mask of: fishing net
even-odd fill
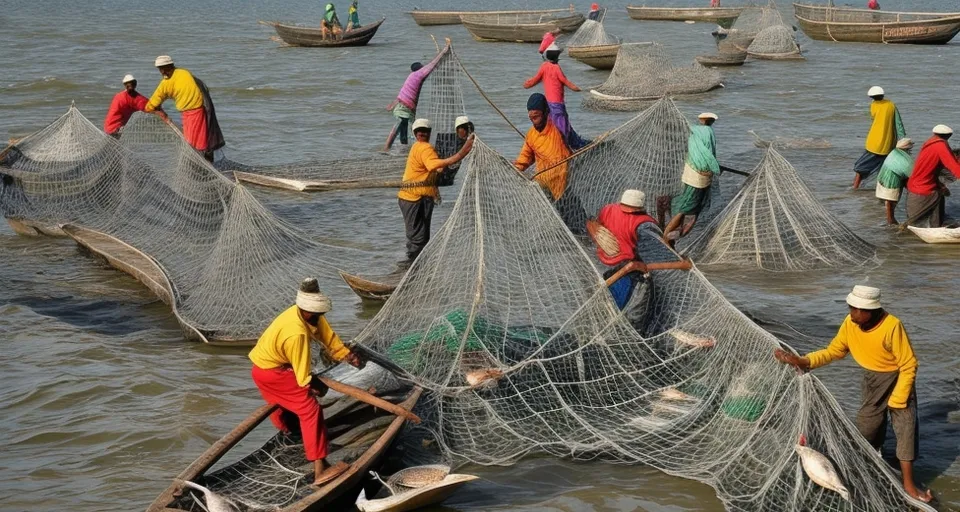
[[[777,271],[795,271],[844,266],[854,266],[877,262],[876,249],[856,235],[822,205],[801,179],[796,169],[774,149],[770,148],[736,196],[702,233],[683,251],[700,265],[718,264],[733,265],[755,265],[766,270]]]
[[[517,174],[512,165],[479,140],[464,165],[463,186],[451,216],[410,269],[390,300],[357,339],[367,347],[391,356],[427,390],[418,410],[442,455],[459,463],[510,464],[527,455],[548,454],[575,459],[647,465],[713,486],[729,511],[804,510],[833,511],[906,510],[910,504],[894,474],[860,435],[819,380],[811,374],[799,374],[771,357],[781,342],[737,311],[697,270],[657,272],[642,293],[647,294],[645,321],[637,331],[617,308],[587,254],[570,233],[538,186]],[[810,482],[793,450],[802,433],[809,445],[831,459],[851,494],[850,500]]]
[[[590,20],[586,20],[574,34],[565,41],[565,47],[584,47],[593,46],[612,45],[619,44],[620,40],[617,37],[607,34],[602,23],[597,21]]]
[[[718,41],[718,48],[722,52],[746,51],[760,32],[767,28],[784,25],[782,16],[775,4],[771,2],[766,6],[748,6],[741,13],[730,29],[719,28],[715,34]]]
[[[239,171],[238,178],[245,181],[284,188],[296,188],[309,191],[350,188],[399,187],[406,163],[406,155],[380,155],[375,156],[340,158],[327,158],[322,160],[273,165],[251,165],[225,159],[218,162],[218,168],[225,171]],[[429,119],[432,124],[432,142],[440,158],[447,158],[457,152],[463,143],[456,135],[455,124],[456,118],[465,114],[462,87],[463,72],[455,54],[452,50],[444,55],[425,81],[418,103],[417,116]],[[448,176],[442,185],[452,185],[452,176]]]
[[[67,223],[102,232],[135,247],[158,264],[172,285],[174,311],[182,322],[210,341],[255,340],[277,313],[292,304],[298,282],[306,275],[317,273],[324,287],[342,286],[333,261],[346,261],[352,250],[316,243],[268,211],[247,189],[225,178],[184,142],[181,136],[154,115],[135,113],[117,140],[105,134],[74,108],[47,127],[18,143],[2,160],[0,171],[6,176],[0,198],[0,207],[6,217],[50,225]]]
[[[657,99],[669,96],[703,93],[721,86],[720,71],[706,68],[696,63],[691,66],[679,67],[672,64],[663,47],[658,43],[633,43],[621,45],[614,68],[604,84],[584,95],[583,107],[610,110],[638,110],[648,106]]]
[[[748,53],[753,56],[772,58],[785,58],[793,56],[799,56],[800,49],[796,42],[793,30],[785,25],[776,25],[764,29],[758,33],[748,48]]]

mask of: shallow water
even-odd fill
[[[0,227],[0,436],[0,508],[7,510],[142,510],[183,467],[260,403],[243,350],[217,349],[183,341],[169,309],[135,281],[84,256],[67,240],[17,237],[5,226]],[[466,67],[519,128],[526,128],[524,79],[540,64],[533,45],[474,43],[462,27],[418,28],[404,12],[414,3],[363,0],[361,15],[366,23],[382,14],[389,18],[369,47],[338,50],[279,48],[257,19],[319,20],[321,2],[300,5],[278,1],[63,2],[7,0],[0,12],[0,138],[22,136],[50,123],[73,102],[98,124],[123,74],[137,74],[143,92],[149,94],[159,78],[151,63],[157,54],[167,53],[210,85],[233,160],[270,163],[355,154],[379,148],[393,120],[386,111],[412,60],[428,59],[435,47],[429,36],[451,37]],[[851,164],[859,156],[869,121],[866,88],[879,83],[900,107],[909,135],[920,142],[938,122],[960,127],[960,107],[954,99],[960,79],[960,42],[941,47],[829,44],[799,38],[809,60],[788,63],[754,62],[724,71],[725,89],[677,104],[688,116],[707,109],[721,115],[716,128],[723,163],[747,169],[762,156],[747,129],[772,137],[826,138],[832,148],[783,151],[823,202],[866,239],[882,247],[880,268],[784,275],[727,268],[706,268],[709,278],[735,303],[803,351],[827,342],[846,311],[842,299],[852,284],[866,281],[881,287],[890,310],[905,322],[922,365],[918,379],[922,438],[918,474],[940,496],[945,508],[960,508],[959,356],[960,324],[954,314],[960,280],[956,247],[926,245],[910,235],[897,235],[883,227],[883,211],[870,192],[850,192]],[[508,468],[468,468],[484,477],[447,503],[448,510],[723,510],[710,487],[645,468],[573,463],[535,457]],[[315,236],[359,245],[371,252],[359,265],[386,271],[402,257],[403,233],[393,191],[379,190],[306,195],[254,189],[279,214]],[[632,22],[618,3],[607,16],[607,31],[630,41],[658,40],[682,61],[713,50],[710,25]],[[483,139],[511,158],[519,148],[519,138],[466,84],[467,108]],[[344,289],[335,290],[335,326],[346,338],[356,334],[375,312]],[[855,410],[859,388],[855,365],[846,361],[818,372],[850,414]],[[575,126],[586,135],[600,134],[629,118],[630,114],[581,112],[577,93],[567,97]],[[607,74],[565,59],[567,75],[580,86],[599,85]],[[908,10],[960,10],[960,1],[886,1],[884,7]],[[478,8],[564,6],[567,2],[477,2]],[[451,189],[437,212],[437,224],[450,213],[456,193]],[[430,8],[453,8],[455,1],[437,0]],[[722,187],[730,194],[739,181],[731,176]],[[956,202],[947,211],[960,216]]]

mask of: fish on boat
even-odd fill
[[[383,18],[376,22],[348,32],[344,32],[339,39],[323,39],[321,30],[319,26],[306,26],[270,21],[258,21],[259,24],[273,27],[282,42],[290,46],[315,47],[346,47],[365,46],[373,37],[386,18]]]
[[[477,476],[465,474],[450,474],[450,466],[438,465],[427,465],[407,468],[396,473],[385,482],[381,481],[384,485],[385,497],[367,500],[364,494],[354,503],[361,512],[403,512],[439,503],[445,500],[466,483],[478,479]],[[379,475],[373,474],[379,481]]]
[[[406,420],[345,395],[322,399],[330,447],[327,461],[333,464],[343,461],[351,465],[342,475],[318,488],[311,485],[314,478],[312,464],[306,460],[301,437],[298,433],[278,432],[259,448],[231,464],[209,471],[213,466],[278,408],[267,403],[256,410],[229,433],[216,442],[173,480],[148,508],[146,512],[188,512],[215,511],[214,504],[228,503],[238,512],[268,509],[283,512],[300,512],[345,509],[355,501],[363,481],[369,471],[377,469]],[[418,386],[383,394],[379,397],[409,412],[416,404],[422,391]]]
[[[794,3],[794,12],[800,28],[808,37],[815,40],[844,42],[915,44],[946,44],[960,32],[960,12],[945,13],[929,12],[905,12],[876,10]]]

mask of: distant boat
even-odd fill
[[[553,14],[574,11],[568,7],[561,9],[531,10],[478,11],[437,11],[415,10],[408,12],[419,26],[447,25],[452,25],[461,24],[461,15],[480,14]]]
[[[687,21],[715,23],[729,28],[745,8],[744,6],[732,7],[722,7],[712,8],[708,7],[700,8],[650,7],[642,6],[626,6],[629,17],[637,20],[660,21]]]
[[[600,70],[609,70],[614,67],[621,44],[615,44],[584,46],[573,46],[567,47],[567,51],[570,58],[577,60],[594,68]]]
[[[321,30],[318,26],[309,27],[300,25],[294,25],[271,21],[258,21],[263,25],[272,26],[276,31],[278,36],[283,43],[292,46],[315,47],[344,47],[365,46],[375,35],[380,26],[385,20],[385,17],[377,22],[357,29],[342,33],[342,37],[338,39],[330,38],[323,40]]]
[[[825,41],[910,44],[947,44],[960,30],[960,13],[934,13],[883,11],[836,7],[828,5],[814,5],[794,3],[795,16],[802,31],[812,39]]]
[[[481,41],[497,41],[535,43],[541,42],[544,33],[556,30],[563,32],[574,32],[586,19],[584,15],[579,13],[574,13],[562,16],[551,14],[515,14],[511,15],[497,14],[467,14],[461,15],[462,23],[475,39]]]

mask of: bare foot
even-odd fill
[[[905,491],[911,496],[916,499],[925,503],[930,503],[933,498],[932,492],[928,489],[924,491],[921,491],[915,487],[911,489],[905,488]]]
[[[341,461],[334,465],[327,468],[318,475],[312,485],[319,487],[335,479],[346,471],[350,466],[345,462]]]

